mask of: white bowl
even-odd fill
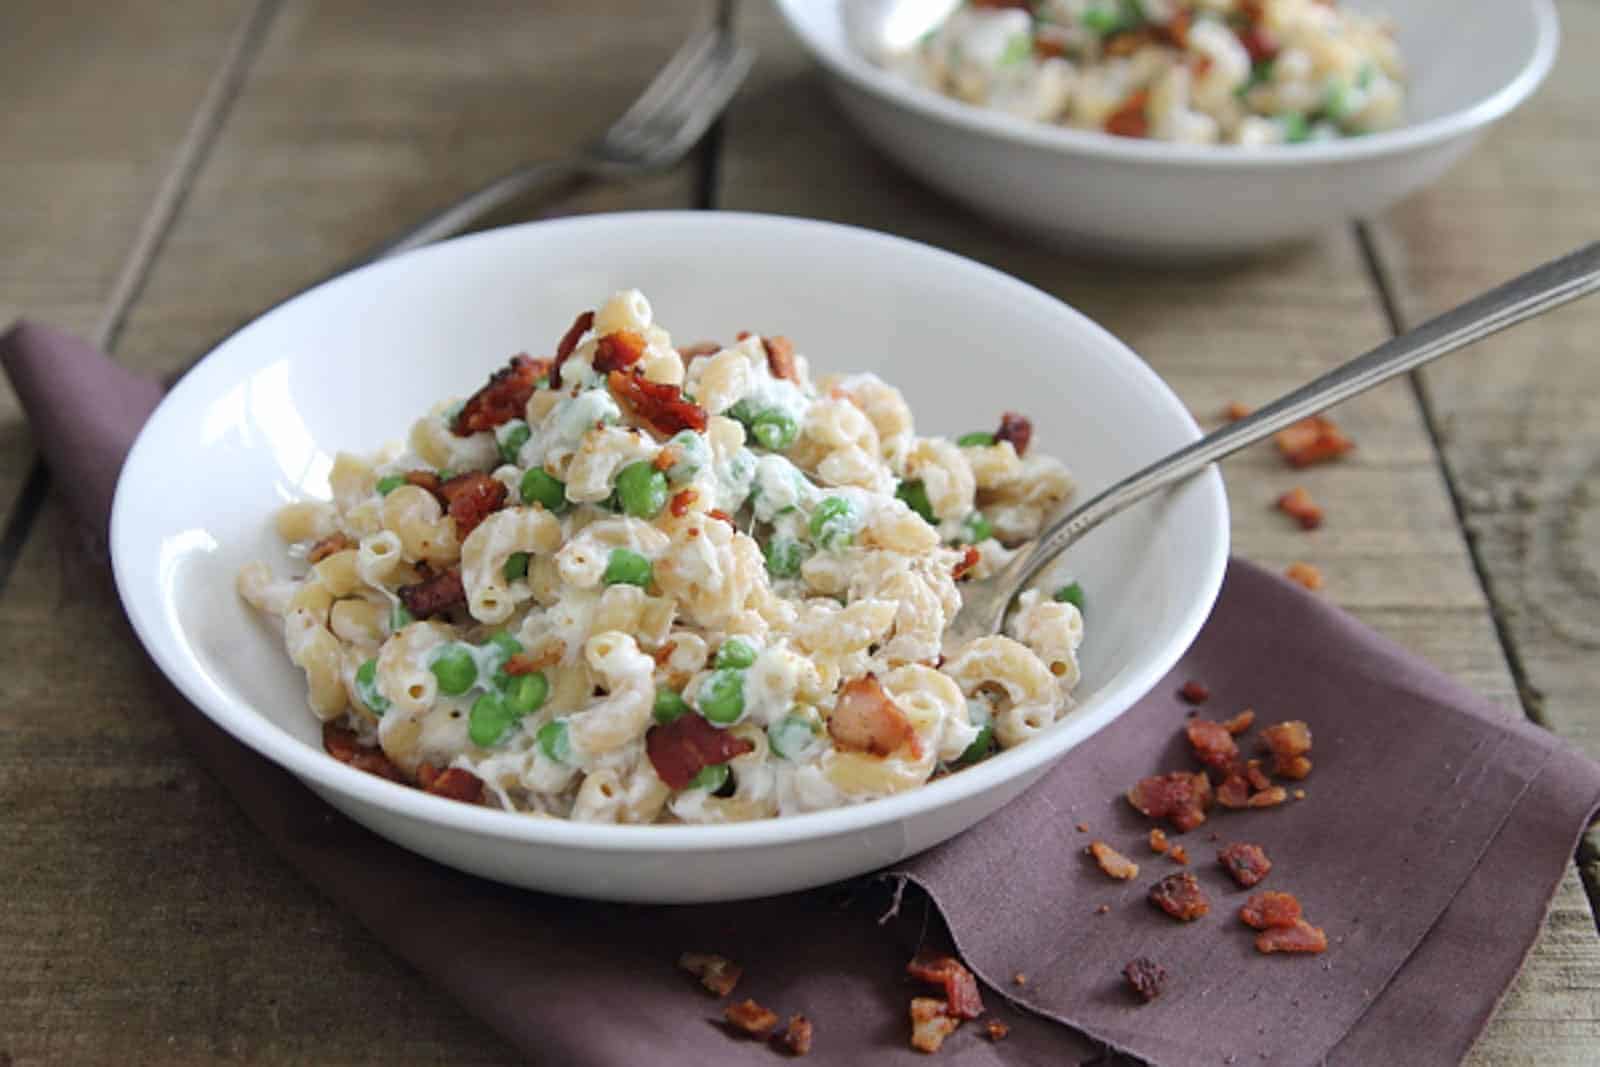
[[[845,112],[871,141],[928,183],[1020,232],[1052,243],[1134,258],[1197,259],[1227,256],[1306,236],[1348,219],[1372,215],[1439,177],[1473,145],[1487,126],[1512,110],[1536,89],[1554,62],[1560,33],[1552,0],[1367,0],[1349,5],[1391,14],[1410,73],[1405,127],[1337,142],[1252,148],[1184,145],[1131,139],[1033,122],[960,102],[908,83],[869,62],[848,41],[840,11],[851,0],[774,0],[789,26],[826,71],[828,84]]]
[[[329,496],[328,467],[336,450],[371,451],[443,396],[467,394],[512,352],[548,350],[578,310],[625,286],[644,289],[663,324],[681,338],[726,337],[743,328],[786,332],[818,367],[873,369],[903,386],[922,428],[953,433],[990,425],[1004,408],[1032,412],[1039,447],[1065,459],[1089,491],[1197,437],[1196,425],[1167,386],[1130,350],[1079,313],[1015,279],[947,253],[868,231],[802,220],[722,213],[600,215],[520,226],[460,239],[359,270],[293,299],[227,339],[171,392],[142,431],[121,473],[111,527],[117,587],[140,639],[169,678],[224,730],[292,772],[339,809],[391,840],[449,865],[507,883],[591,898],[663,902],[731,899],[780,893],[867,872],[932,846],[987,816],[1150,689],[1191,642],[1212,605],[1225,566],[1229,529],[1221,480],[1213,471],[1120,517],[1074,550],[1073,566],[1090,596],[1080,706],[1036,740],[918,790],[854,807],[752,823],[715,826],[608,826],[538,818],[447,801],[356,771],[324,754],[301,674],[287,662],[276,627],[263,623],[233,592],[236,568],[253,558],[289,566],[269,516],[285,500]]]

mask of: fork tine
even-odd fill
[[[752,66],[755,56],[753,50],[739,46],[729,40],[700,78],[655,117],[655,123],[662,128],[662,144],[652,147],[652,154],[670,156],[696,143],[727,106]]]
[[[714,27],[685,42],[675,53],[624,113],[612,124],[611,129],[618,132],[646,121],[664,104],[670,102],[681,90],[681,85],[701,69],[707,58],[723,40],[726,32]]]

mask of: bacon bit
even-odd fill
[[[975,546],[967,545],[964,550],[962,558],[954,567],[952,573],[953,579],[959,581],[965,579],[981,560],[981,554]]]
[[[677,349],[680,357],[686,367],[695,359],[707,356],[714,355],[722,349],[720,343],[712,341],[702,341]]]
[[[1252,414],[1252,409],[1240,402],[1231,402],[1224,408],[1223,418],[1230,422],[1238,421]]]
[[[702,986],[709,992],[719,997],[726,996],[731,993],[742,975],[742,967],[727,958],[716,954],[685,952],[679,956],[678,966],[698,978]]]
[[[441,495],[442,481],[435,472],[428,470],[414,470],[406,473],[403,478],[407,484],[422,488],[440,500],[441,506],[446,504]]]
[[[1209,904],[1192,872],[1184,871],[1167,875],[1152,886],[1148,895],[1150,901],[1175,919],[1187,922],[1205,915],[1209,910]]]
[[[1264,808],[1281,805],[1289,798],[1287,792],[1282,786],[1274,786],[1250,796],[1248,803],[1248,808]]]
[[[725,1021],[736,1031],[751,1038],[765,1039],[770,1035],[779,1022],[779,1017],[773,1012],[750,999],[727,1005],[724,1011]]]
[[[585,311],[578,316],[558,343],[556,354],[549,373],[550,386],[553,390],[562,388],[561,366],[575,351],[584,334],[592,328],[595,315],[593,311]]]
[[[911,1046],[918,1051],[931,1054],[938,1052],[944,1041],[960,1026],[960,1020],[946,1014],[946,1002],[938,998],[916,997],[910,1001],[910,1015],[912,1026]]]
[[[1258,934],[1255,940],[1256,951],[1266,954],[1278,952],[1320,954],[1326,950],[1328,943],[1325,932],[1302,919],[1287,927],[1272,927]]]
[[[1355,444],[1340,431],[1330,419],[1319,415],[1297,422],[1274,435],[1274,440],[1280,452],[1291,467],[1301,468],[1340,457],[1353,449]]]
[[[1305,487],[1296,487],[1277,498],[1275,507],[1295,519],[1303,530],[1314,530],[1322,525],[1324,517],[1323,509],[1314,503]]]
[[[439,491],[445,502],[450,517],[455,521],[458,538],[463,541],[489,515],[504,506],[509,491],[504,483],[481,471],[471,471],[453,477],[442,484]]]
[[[1104,131],[1116,136],[1139,138],[1147,137],[1149,130],[1149,124],[1146,112],[1149,94],[1145,89],[1131,94],[1124,103],[1104,121]]]
[[[336,532],[318,541],[309,550],[306,557],[309,563],[315,564],[341,551],[356,547],[356,543],[347,535],[342,532]]]
[[[1239,916],[1244,923],[1258,930],[1289,927],[1301,920],[1302,911],[1300,903],[1292,893],[1265,891],[1250,896],[1240,909]]]
[[[1030,443],[1033,430],[1031,420],[1025,416],[1011,412],[1002,413],[1000,425],[995,434],[996,443],[1003,441],[1009,441],[1019,457],[1025,455]]]
[[[503,664],[502,669],[506,675],[514,677],[535,674],[539,669],[532,657],[523,653],[519,653],[512,656]]]
[[[699,715],[681,715],[670,723],[653,725],[646,734],[647,754],[658,775],[668,787],[675,790],[684,788],[704,767],[721,764],[754,749],[753,742],[716,727]]]
[[[676,493],[670,498],[668,506],[670,514],[676,518],[683,518],[688,512],[689,507],[697,499],[697,492],[692,489],[683,489]]]
[[[450,427],[455,436],[467,436],[476,432],[490,430],[522,415],[539,379],[549,372],[553,375],[552,364],[547,360],[535,360],[524,353],[511,358],[507,366],[494,372],[486,384],[468,399],[457,414]]]
[[[1130,989],[1147,1003],[1157,998],[1161,993],[1167,978],[1167,973],[1161,965],[1146,957],[1139,957],[1129,962],[1123,969],[1123,974]]]
[[[1271,786],[1271,781],[1261,769],[1260,759],[1251,759],[1246,763],[1245,776],[1252,790],[1264,790]]]
[[[359,770],[402,784],[407,782],[406,775],[388,757],[381,749],[361,745],[356,734],[350,730],[330,722],[324,724],[322,733],[325,751],[334,758]]]
[[[1264,26],[1253,25],[1237,33],[1238,39],[1249,55],[1253,64],[1263,62],[1277,56],[1280,46],[1274,34]]]
[[[1188,855],[1186,849],[1180,844],[1176,844],[1171,847],[1169,851],[1169,858],[1179,865],[1187,865],[1189,861]]]
[[[652,382],[635,373],[612,370],[607,377],[607,382],[614,396],[621,401],[640,419],[662,436],[670,436],[686,429],[700,432],[706,430],[707,414],[704,409],[685,398],[679,386],[663,383]]]
[[[1222,723],[1196,718],[1186,724],[1185,732],[1197,760],[1204,765],[1225,773],[1235,766],[1239,757],[1239,750],[1232,735]]]
[[[1004,1039],[1008,1036],[1010,1029],[1008,1025],[998,1020],[991,1020],[985,1023],[985,1036],[992,1042],[996,1043]]]
[[[1324,579],[1320,570],[1312,564],[1301,562],[1294,562],[1286,570],[1285,574],[1289,579],[1298,583],[1308,590],[1315,591],[1321,590],[1324,585]]]
[[[1105,874],[1114,879],[1129,880],[1138,876],[1139,866],[1104,841],[1096,840],[1089,845],[1087,851]]]
[[[1108,914],[1111,910],[1109,906],[1110,905],[1102,904],[1095,909],[1095,914],[1100,915]]]
[[[1303,788],[1298,788],[1292,791],[1292,795],[1295,800],[1302,800],[1306,799],[1307,793]]]
[[[1147,26],[1136,29],[1119,32],[1108,38],[1103,47],[1104,54],[1113,57],[1128,57],[1144,47],[1157,42],[1157,34]]]
[[[1232,735],[1237,736],[1247,731],[1254,724],[1255,714],[1253,710],[1248,708],[1222,723],[1223,727]]]
[[[721,509],[711,509],[706,512],[707,517],[725,522],[734,529],[737,530],[737,524],[731,515]]]
[[[1012,982],[1019,987],[1026,986],[1028,980],[1026,974],[1022,972],[1018,972],[1013,975]]]
[[[484,782],[470,771],[453,767],[437,773],[429,780],[423,781],[422,768],[433,769],[425,763],[419,769],[419,780],[427,793],[449,799],[471,804],[480,803],[484,789]]]
[[[920,953],[907,964],[907,974],[920,981],[943,986],[947,1013],[956,1019],[975,1019],[983,1013],[984,1008],[975,976],[960,961],[949,955],[932,956]]]
[[[1182,833],[1193,829],[1205,822],[1205,809],[1210,805],[1211,791],[1209,780],[1204,773],[1173,772],[1169,774],[1144,778],[1128,791],[1127,796],[1130,804],[1142,814],[1154,818],[1167,818],[1172,825]]]
[[[619,330],[601,337],[597,343],[592,365],[596,373],[608,373],[630,368],[643,357],[648,342],[643,336],[633,331]]]
[[[1207,701],[1210,695],[1209,689],[1202,683],[1196,680],[1189,680],[1179,689],[1179,696],[1185,701],[1191,704],[1201,704]]]
[[[413,584],[398,587],[397,593],[408,612],[416,619],[422,620],[447,611],[466,602],[466,597],[459,569],[452,567]]]
[[[846,682],[837,697],[834,710],[828,721],[828,732],[838,746],[882,757],[893,753],[903,745],[908,746],[915,759],[920,755],[920,749],[912,723],[903,711],[889,697],[875,676],[866,675]]]
[[[762,341],[771,375],[776,378],[798,381],[798,374],[795,362],[795,351],[793,343],[787,338],[782,336],[764,337]]]
[[[665,666],[668,661],[677,648],[677,642],[668,640],[653,651],[652,656],[658,667]]]
[[[667,472],[678,460],[678,449],[669,447],[664,447],[656,453],[651,462],[652,469],[663,472]]]
[[[1148,841],[1150,849],[1157,854],[1163,854],[1169,852],[1170,844],[1164,831],[1159,828],[1152,828],[1149,832]]]
[[[1307,723],[1297,720],[1292,720],[1266,727],[1262,732],[1262,739],[1274,757],[1273,774],[1297,780],[1305,778],[1311,769],[1311,760],[1304,758],[1312,748],[1312,736]]]
[[[1242,888],[1249,888],[1259,883],[1270,872],[1272,865],[1264,850],[1259,845],[1244,843],[1232,843],[1218,853],[1218,862]]]
[[[1217,788],[1216,797],[1218,804],[1225,808],[1237,810],[1247,807],[1250,796],[1250,787],[1248,781],[1236,773],[1230,773]]]
[[[1075,825],[1075,829],[1080,832],[1088,832],[1089,827],[1086,823],[1080,822]]]
[[[1163,29],[1163,33],[1177,47],[1185,50],[1188,46],[1189,33],[1193,20],[1193,13],[1188,10],[1181,10]]]
[[[1041,33],[1036,33],[1033,44],[1033,54],[1036,59],[1041,60],[1056,58],[1064,58],[1066,54],[1066,48],[1064,42],[1053,37],[1047,37]]]
[[[779,1050],[793,1056],[803,1056],[809,1054],[812,1047],[814,1028],[810,1020],[802,1014],[790,1017],[783,1032],[773,1035],[773,1042]]]

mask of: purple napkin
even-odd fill
[[[908,1047],[906,958],[918,945],[950,938],[987,986],[989,1013],[1013,1029],[996,1044],[968,1023],[945,1044],[944,1060],[959,1064],[1075,1062],[1105,1046],[1161,1064],[1455,1063],[1466,1053],[1520,967],[1581,832],[1600,807],[1600,768],[1545,732],[1490,705],[1321,600],[1244,562],[1234,561],[1210,623],[1173,673],[1116,723],[1076,750],[1023,797],[973,830],[872,880],[830,890],[730,905],[664,908],[582,903],[496,886],[416,858],[339,816],[284,772],[237,743],[155,678],[195,751],[284,856],[333,899],[529,1057],[544,1063],[744,1063],[773,1054],[729,1036],[717,1023],[722,1006],[673,965],[682,950],[720,952],[746,967],[736,995],[815,1022],[814,1063],[925,1062]],[[1195,766],[1180,733],[1189,710],[1175,692],[1189,678],[1202,680],[1213,694],[1198,713],[1219,720],[1249,705],[1262,724],[1303,718],[1316,738],[1305,797],[1274,809],[1213,813],[1205,826],[1179,837],[1212,907],[1202,920],[1180,925],[1146,903],[1149,884],[1180,867],[1145,846],[1148,826],[1120,796],[1140,776]],[[0,339],[0,352],[62,493],[87,526],[104,536],[116,468],[160,392],[76,339],[25,323]],[[1236,913],[1245,896],[1214,862],[1218,847],[1233,840],[1263,845],[1275,866],[1260,888],[1294,892],[1331,942],[1323,956],[1260,956]],[[1144,1006],[1125,990],[1119,971],[1134,956],[1152,957],[1171,975],[1161,998]],[[1138,878],[1112,882],[1082,853],[1089,839],[1106,839],[1141,865]]]

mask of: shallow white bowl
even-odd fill
[[[403,436],[413,417],[444,396],[467,394],[514,351],[547,352],[576,313],[621,287],[643,288],[662,323],[681,339],[728,337],[741,328],[788,333],[819,368],[874,369],[903,387],[924,430],[954,432],[989,426],[1005,408],[1033,414],[1038,447],[1065,458],[1089,491],[1198,436],[1181,402],[1134,353],[1082,315],[1019,281],[947,253],[869,231],[791,219],[714,212],[593,216],[522,226],[467,237],[360,270],[301,295],[228,338],[171,392],[140,435],[121,475],[111,525],[117,587],[140,638],[171,681],[227,732],[294,773],[336,807],[393,841],[440,861],[503,882],[584,897],[661,902],[717,900],[775,894],[866,872],[930,847],[981,820],[1037,779],[1053,762],[1131,705],[1173,665],[1205,620],[1221,581],[1229,538],[1222,480],[1213,472],[1123,515],[1075,549],[1072,564],[1090,596],[1080,707],[1036,740],[917,791],[851,808],[740,825],[617,827],[540,819],[442,800],[354,770],[323,754],[301,674],[288,663],[278,635],[235,596],[233,574],[249,559],[290,565],[270,528],[270,512],[289,499],[329,496],[327,473],[336,450],[364,451]]]
[[[870,140],[928,183],[1018,231],[1051,243],[1141,259],[1203,259],[1237,254],[1316,233],[1350,218],[1372,215],[1440,176],[1470,148],[1488,125],[1511,111],[1536,89],[1553,64],[1560,34],[1552,0],[1360,0],[1349,5],[1392,15],[1410,72],[1405,127],[1332,143],[1264,147],[1192,146],[1131,139],[1037,123],[969,105],[910,84],[875,66],[850,45],[839,11],[852,0],[774,0],[793,32],[820,62],[839,105]]]

